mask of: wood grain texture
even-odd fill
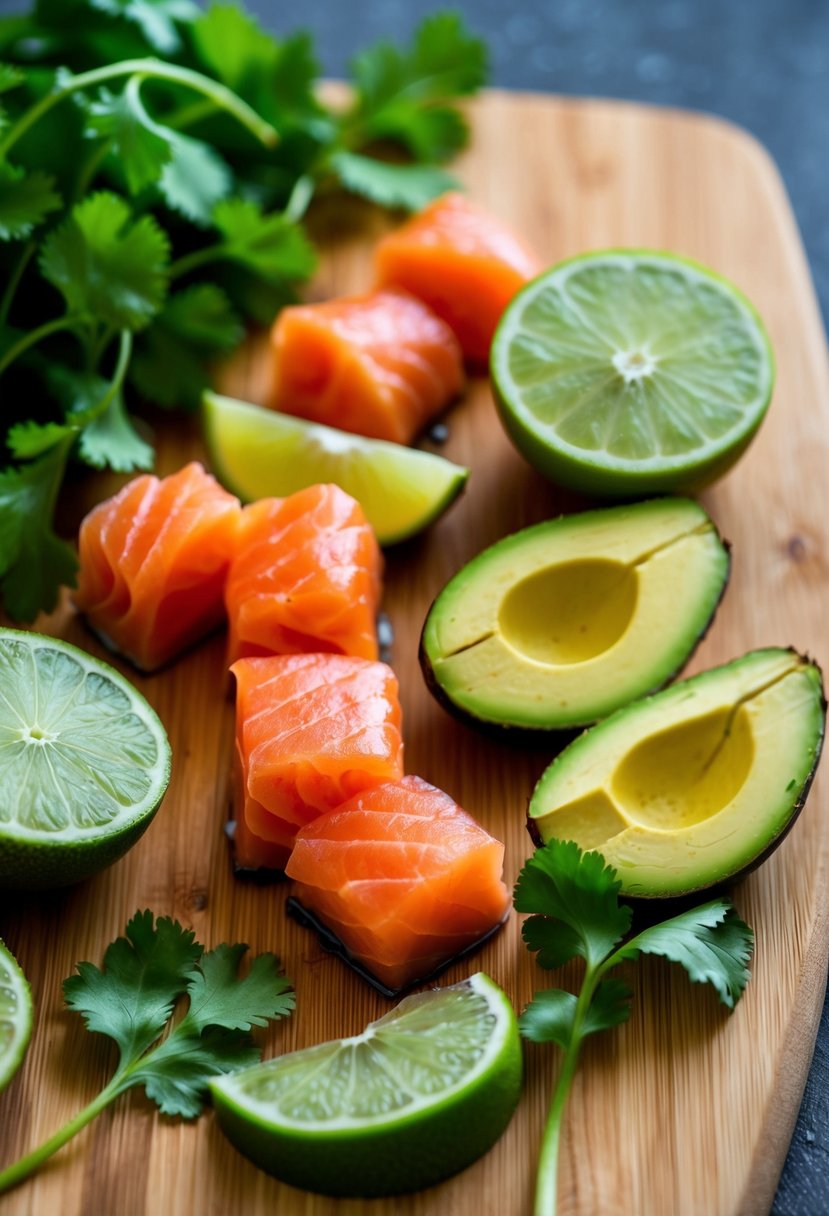
[[[731,587],[691,671],[727,660],[757,645],[791,643],[826,661],[829,542],[824,485],[829,459],[829,380],[823,334],[799,238],[777,173],[763,150],[742,132],[710,118],[610,103],[491,93],[474,107],[475,143],[458,168],[473,197],[514,224],[548,261],[606,245],[666,248],[700,259],[730,277],[755,301],[770,330],[780,366],[775,401],[758,438],[738,467],[703,500],[735,549]],[[758,931],[754,979],[733,1017],[726,1016],[710,991],[690,988],[684,975],[653,959],[636,968],[631,1022],[587,1046],[566,1119],[560,1187],[562,1216],[758,1216],[770,1207],[808,1068],[825,983],[827,932],[828,783],[818,780],[796,828],[771,860],[734,892],[740,910]],[[267,1055],[358,1030],[388,1006],[283,913],[287,886],[259,887],[234,879],[223,834],[232,736],[232,709],[223,696],[223,639],[215,638],[162,674],[137,681],[172,734],[175,762],[170,792],[155,821],[129,857],[76,890],[0,902],[0,930],[31,979],[38,1018],[25,1067],[0,1100],[0,1152],[5,1162],[40,1140],[93,1096],[113,1065],[112,1052],[60,1006],[60,983],[79,958],[97,960],[137,906],[180,917],[208,944],[245,939],[254,951],[277,950],[296,983],[298,1013],[265,1037]],[[555,1049],[528,1045],[524,1097],[509,1130],[487,1157],[442,1187],[391,1202],[332,1201],[290,1190],[254,1169],[225,1142],[209,1114],[194,1125],[164,1120],[138,1092],[121,1101],[31,1181],[0,1203],[4,1216],[167,1216],[257,1216],[272,1211],[284,1216],[522,1216],[529,1213],[537,1145],[557,1061]],[[428,697],[416,663],[417,638],[427,607],[448,578],[476,551],[509,531],[579,505],[531,472],[502,435],[485,380],[478,380],[451,414],[447,455],[473,468],[465,497],[429,533],[388,556],[386,607],[395,628],[394,662],[402,687],[408,769],[445,788],[506,843],[506,878],[511,883],[530,849],[522,822],[528,794],[552,753],[493,742],[454,722]],[[362,289],[370,284],[371,238],[384,222],[357,205],[327,205],[313,221],[327,252],[314,297]],[[545,980],[520,944],[518,917],[476,959],[521,1007]],[[255,399],[267,370],[260,351],[249,349],[223,375],[223,387]],[[167,472],[200,447],[186,426],[164,436],[161,466]],[[66,610],[40,625],[101,654],[81,624]],[[450,983],[475,968],[450,969]]]

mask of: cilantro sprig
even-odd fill
[[[74,549],[57,535],[53,522],[61,486],[70,464],[127,471],[152,467],[154,453],[129,416],[149,404],[192,409],[209,381],[211,365],[241,339],[247,322],[267,323],[315,269],[315,255],[302,221],[316,194],[344,189],[385,207],[415,209],[455,183],[442,165],[469,139],[466,119],[456,103],[481,88],[487,73],[487,51],[456,13],[431,13],[404,47],[381,42],[355,57],[350,101],[329,103],[318,89],[320,69],[306,33],[275,39],[239,3],[218,0],[202,8],[190,0],[36,0],[29,15],[0,20],[0,380],[6,460],[0,455],[0,586],[6,611],[21,621],[54,607],[61,584],[74,581]]]
[[[684,967],[692,982],[712,984],[722,1003],[732,1010],[749,980],[749,964],[754,936],[727,899],[717,898],[649,927],[631,937],[632,909],[618,900],[621,887],[615,872],[598,852],[582,853],[575,843],[552,840],[527,861],[518,878],[514,893],[515,910],[531,914],[522,927],[523,939],[544,969],[556,969],[577,957],[585,961],[584,975],[578,995],[555,987],[538,992],[518,1020],[522,1035],[533,1042],[558,1044],[564,1054],[552,1098],[539,1158],[535,1206],[536,1216],[556,1216],[559,1142],[563,1115],[583,1042],[589,1035],[623,1023],[629,1019],[632,989],[618,978],[607,978],[614,968],[643,954],[659,955]]]
[[[211,1078],[255,1064],[262,1057],[249,1032],[290,1014],[295,1004],[289,980],[279,972],[279,960],[270,953],[256,957],[244,978],[237,974],[247,946],[222,944],[209,952],[177,922],[145,911],[136,913],[126,926],[125,934],[107,947],[102,969],[89,962],[77,963],[76,973],[63,982],[65,1005],[80,1013],[90,1031],[108,1036],[117,1044],[119,1060],[112,1078],[96,1098],[43,1144],[0,1173],[0,1194],[20,1183],[126,1090],[140,1085],[165,1115],[193,1119],[202,1112]],[[188,1009],[178,1021],[174,1016],[184,998]]]

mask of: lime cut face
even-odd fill
[[[208,392],[202,398],[205,434],[215,472],[226,487],[245,501],[286,496],[313,484],[336,483],[360,503],[382,546],[397,543],[416,534],[442,514],[460,493],[468,477],[468,470],[439,456],[385,441],[365,438]]]
[[[32,1026],[32,1003],[29,985],[19,966],[2,941],[0,941],[0,1092],[6,1086],[19,1067],[29,1042]]]
[[[51,886],[75,881],[113,861],[141,834],[159,804],[169,780],[171,751],[162,725],[143,697],[115,670],[68,644],[32,633],[0,629],[0,880],[12,887]]]
[[[521,452],[546,475],[566,486],[610,497],[654,492],[693,490],[725,472],[747,446],[770,403],[775,368],[768,338],[755,309],[735,287],[707,269],[667,253],[611,251],[578,257],[556,266],[529,284],[506,309],[493,344],[491,373],[503,423]]]
[[[521,1057],[516,1018],[506,996],[481,972],[461,984],[412,995],[361,1034],[282,1056],[242,1073],[218,1079],[212,1086],[219,1121],[233,1142],[263,1168],[292,1184],[331,1195],[383,1195],[425,1187],[463,1168],[489,1149],[507,1125],[517,1102],[521,1080]]]

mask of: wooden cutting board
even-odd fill
[[[823,334],[803,252],[780,179],[764,151],[745,134],[713,118],[625,105],[491,93],[473,107],[474,144],[457,168],[473,197],[516,226],[548,261],[605,246],[651,246],[696,257],[733,279],[755,301],[770,330],[780,366],[774,404],[757,440],[736,470],[703,499],[735,549],[731,587],[692,670],[725,661],[757,645],[791,643],[826,662],[829,540],[824,488],[829,459],[829,380]],[[823,995],[827,950],[828,782],[817,782],[796,828],[769,862],[735,891],[736,903],[758,933],[753,982],[730,1018],[708,990],[690,987],[683,972],[651,959],[631,972],[636,995],[630,1024],[595,1039],[585,1052],[566,1117],[560,1185],[560,1216],[731,1216],[768,1211],[802,1093]],[[41,1140],[91,1098],[114,1066],[111,1047],[61,1008],[60,983],[80,958],[100,962],[103,950],[139,906],[178,917],[208,944],[237,939],[280,954],[297,988],[297,1014],[265,1036],[266,1055],[357,1031],[389,1006],[283,913],[287,886],[260,887],[233,878],[224,834],[233,713],[223,694],[223,640],[217,637],[163,674],[135,681],[157,708],[171,734],[175,760],[170,793],[150,830],[125,860],[76,890],[0,902],[0,929],[31,980],[38,1014],[25,1069],[0,1099],[0,1151],[5,1162]],[[523,1216],[530,1213],[536,1151],[557,1061],[556,1049],[528,1046],[522,1103],[507,1133],[485,1159],[438,1188],[389,1202],[331,1201],[286,1188],[252,1167],[227,1144],[209,1114],[193,1125],[161,1118],[139,1092],[125,1098],[0,1206],[7,1216],[167,1216],[256,1216],[277,1211],[281,1216]],[[450,414],[447,455],[473,468],[467,494],[429,533],[388,557],[386,607],[395,628],[393,662],[402,686],[408,769],[445,788],[506,843],[506,878],[512,883],[531,846],[522,825],[527,798],[552,750],[525,751],[493,743],[452,721],[427,695],[416,663],[417,638],[427,607],[449,576],[478,550],[509,531],[579,505],[534,474],[504,439],[483,379]],[[371,238],[384,222],[354,203],[323,207],[314,223],[327,250],[314,297],[365,289],[370,283]],[[482,967],[504,986],[519,1009],[549,980],[521,947],[516,916],[473,962],[449,970],[447,983]],[[223,388],[252,398],[261,391],[263,363],[252,348],[224,374]],[[171,471],[200,446],[184,424],[162,438],[161,469]],[[68,610],[39,625],[102,653]],[[575,967],[560,978],[575,983]]]

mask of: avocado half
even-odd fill
[[[598,850],[616,870],[626,896],[671,897],[696,892],[737,878],[761,862],[780,843],[804,803],[821,752],[826,706],[820,668],[792,650],[763,648],[627,706],[584,733],[560,753],[540,778],[528,806],[528,829],[538,844],[553,838],[573,840],[584,850]]]
[[[558,730],[587,725],[664,684],[682,668],[709,625],[727,583],[730,553],[702,506],[686,498],[664,498],[635,504],[589,511],[541,523],[502,539],[469,562],[443,589],[429,611],[421,637],[420,660],[428,686],[448,708],[476,722],[535,730]]]

